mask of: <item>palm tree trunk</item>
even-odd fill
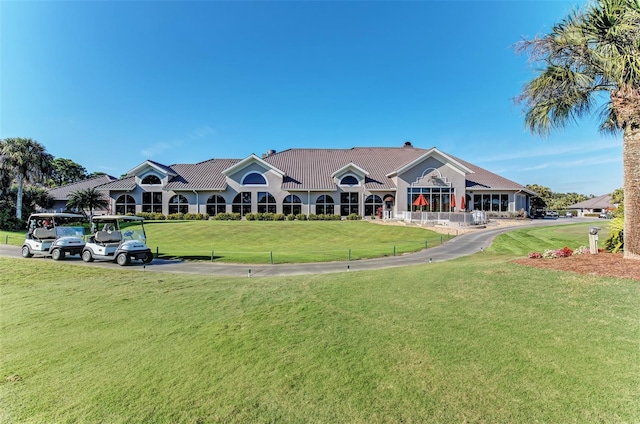
[[[636,125],[628,125],[625,129],[623,137],[624,202],[624,257],[627,258],[640,260],[640,126]]]
[[[16,218],[21,219],[22,219],[22,214],[23,192],[23,187],[24,183],[23,181],[24,179],[22,174],[18,174],[16,178],[17,179],[18,187],[16,203]]]

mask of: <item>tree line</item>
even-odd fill
[[[56,158],[48,152],[42,144],[30,138],[18,138],[0,139],[0,229],[14,229],[21,228],[23,216],[27,215],[38,207],[47,208],[52,205],[52,200],[48,193],[49,188],[57,187],[106,174],[101,172],[88,173],[84,167],[70,159],[62,158]],[[108,201],[95,189],[77,190],[71,194],[67,207],[84,211],[108,206]]]

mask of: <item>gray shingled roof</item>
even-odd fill
[[[366,177],[365,187],[370,190],[383,189],[395,189],[393,182],[386,175],[398,169],[423,155],[427,150],[405,147],[401,148],[362,148],[340,149],[291,149],[280,152],[263,159],[285,172],[287,176],[283,184],[282,188],[286,190],[335,190],[335,184],[331,175],[336,171],[352,163],[365,170],[370,174]]]
[[[170,166],[177,175],[163,188],[166,190],[181,190],[208,189],[223,190],[227,187],[226,178],[221,172],[241,161],[238,159],[211,159],[195,164],[177,164]]]
[[[332,173],[348,164],[352,163],[369,172],[365,185],[367,189],[396,189],[391,179],[386,176],[424,155],[429,150],[410,147],[400,147],[398,148],[363,148],[341,149],[290,149],[275,154],[264,159],[286,173],[287,177],[282,188],[286,190],[319,190],[324,189],[331,190],[335,189],[335,184],[331,176]],[[521,185],[512,181],[451,155],[447,155],[475,172],[467,175],[467,188],[483,188],[517,190],[526,189]]]
[[[69,195],[74,192],[79,190],[83,190],[91,188],[97,188],[97,187],[115,180],[115,177],[108,175],[101,175],[96,177],[73,183],[58,187],[53,188],[48,191],[49,196],[56,200],[67,200]]]
[[[485,169],[450,155],[451,157],[460,162],[475,172],[466,176],[466,189],[486,189],[499,190],[503,189],[510,190],[527,190],[524,186],[513,181],[491,172]]]
[[[592,198],[575,204],[567,207],[567,209],[605,209],[614,207],[614,205],[611,201],[611,194],[608,194]]]
[[[135,176],[130,176],[128,177],[122,178],[106,184],[97,187],[98,190],[118,190],[129,191],[135,189],[137,185],[136,186]]]
[[[369,190],[392,190],[396,188],[392,180],[388,175],[421,157],[430,150],[410,147],[392,148],[311,149],[288,149],[263,158],[264,161],[284,172],[283,190],[336,190],[332,174],[351,163],[368,172],[365,181],[365,187]],[[163,189],[167,190],[202,190],[206,189],[223,190],[228,186],[222,171],[242,161],[242,159],[212,159],[194,164],[176,164],[169,166],[153,163],[177,174]],[[488,189],[527,190],[523,186],[456,157],[447,155],[475,172],[467,175],[466,188]],[[124,178],[98,187],[107,190],[130,190],[136,187],[133,175]]]

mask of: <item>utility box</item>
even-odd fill
[[[600,227],[590,227],[589,233],[589,237],[590,253],[593,254],[597,254],[598,252],[598,233],[600,229]]]

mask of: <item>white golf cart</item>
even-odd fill
[[[141,260],[146,264],[153,260],[153,255],[151,251],[146,245],[146,236],[142,217],[119,215],[101,215],[92,217],[91,224],[92,235],[88,237],[87,242],[82,252],[82,261],[89,262],[96,260],[103,260],[114,261],[122,266],[129,265],[132,259]]]
[[[64,259],[66,255],[80,255],[85,245],[84,237],[85,233],[83,223],[87,221],[83,215],[68,213],[35,213],[30,215],[28,222],[28,229],[22,249],[22,257],[29,258],[36,254],[46,256],[50,256],[55,260],[60,260]]]

